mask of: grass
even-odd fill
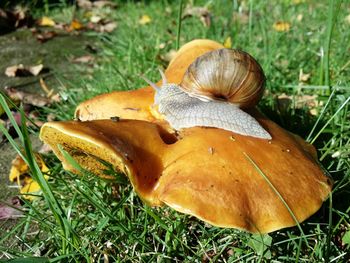
[[[42,173],[35,162],[25,126],[14,125],[22,143],[18,144],[8,136],[11,143],[29,164],[33,178],[39,182],[43,191],[36,201],[24,205],[25,215],[9,232],[0,234],[0,248],[3,258],[38,256],[50,258],[51,262],[101,262],[107,258],[112,262],[327,262],[345,262],[350,259],[349,246],[341,243],[342,236],[350,230],[350,148],[349,98],[350,92],[349,22],[344,19],[348,14],[345,1],[296,1],[288,0],[271,2],[251,1],[195,1],[195,5],[208,6],[212,15],[211,27],[205,27],[198,18],[192,17],[182,20],[180,37],[178,19],[180,2],[163,1],[119,3],[117,10],[104,9],[107,14],[118,21],[118,29],[111,34],[88,33],[98,39],[99,52],[97,65],[92,79],[86,74],[73,79],[59,79],[65,88],[60,92],[67,100],[55,108],[45,109],[43,114],[54,113],[59,120],[71,119],[76,105],[80,102],[99,94],[115,90],[134,89],[146,85],[138,75],[143,74],[153,81],[159,78],[157,68],[166,66],[166,62],[161,59],[167,52],[195,38],[209,38],[223,43],[227,37],[231,37],[234,48],[242,48],[258,59],[265,71],[268,80],[266,95],[259,105],[264,113],[283,127],[304,137],[317,148],[321,164],[335,180],[334,189],[331,196],[316,214],[296,227],[278,231],[265,235],[253,235],[238,230],[217,228],[167,208],[149,208],[142,203],[120,173],[109,171],[119,178],[118,183],[101,179],[85,171],[81,177],[64,170],[54,155],[48,154],[45,159],[51,169],[49,182],[45,181]],[[70,19],[73,8],[68,5],[57,9],[50,7],[48,15],[62,19]],[[316,114],[310,114],[309,105],[298,106],[298,100],[306,95],[316,95]],[[277,32],[272,28],[275,21],[287,21],[292,25],[289,32]],[[292,103],[283,108],[276,98],[284,93],[290,97]],[[300,68],[311,76],[306,83],[299,83]],[[141,26],[138,21],[142,14],[150,15],[151,23]],[[3,98],[0,104],[6,109]],[[189,1],[183,1],[184,9]]]

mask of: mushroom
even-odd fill
[[[194,127],[180,130],[174,133],[169,124],[152,110],[154,92],[149,86],[138,90],[126,92],[115,92],[96,97],[79,105],[76,111],[76,117],[83,121],[48,122],[42,127],[40,137],[45,142],[50,145],[67,170],[76,172],[59,150],[59,144],[84,168],[104,177],[105,162],[112,164],[114,168],[126,174],[138,195],[146,203],[152,206],[167,205],[178,211],[194,216],[215,226],[241,229],[251,232],[267,233],[283,228],[296,225],[317,211],[331,190],[332,182],[324,173],[317,163],[314,148],[299,137],[286,131],[253,108],[248,111],[271,136],[271,141],[233,133],[222,129],[202,127]],[[195,40],[182,47],[165,72],[168,80],[179,84],[187,67],[195,58],[208,51],[221,48],[220,44],[207,40]]]

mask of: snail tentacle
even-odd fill
[[[155,91],[159,91],[160,89],[160,87],[158,86],[153,82],[148,79],[142,75],[139,76],[152,87]]]
[[[163,71],[160,69],[158,69],[162,78],[162,85],[166,85],[167,84],[167,80],[165,75]]]

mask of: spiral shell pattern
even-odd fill
[[[196,59],[188,68],[180,85],[180,88],[191,96],[205,101],[216,100],[224,100],[237,105],[241,108],[247,108],[255,106],[260,99],[263,93],[265,85],[265,76],[261,67],[257,61],[250,55],[243,51],[232,49],[219,49],[204,54]]]

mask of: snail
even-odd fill
[[[231,131],[240,134],[265,139],[271,139],[270,134],[251,116],[241,109],[253,107],[257,104],[261,97],[264,90],[265,82],[265,77],[262,68],[254,58],[247,53],[239,50],[223,48],[206,53],[195,60],[186,71],[182,81],[179,85],[167,82],[164,72],[160,71],[162,78],[162,84],[161,88],[144,77],[145,81],[155,89],[154,105],[158,107],[158,112],[162,114],[172,127],[177,130],[196,126],[215,127]]]

